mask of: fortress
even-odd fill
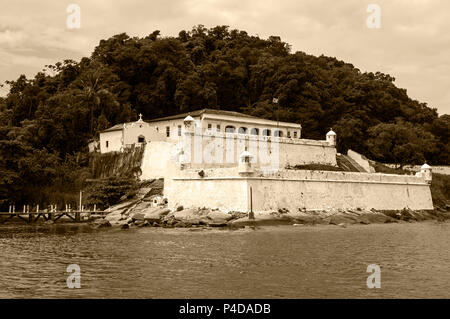
[[[138,121],[116,125],[100,133],[100,153],[120,152],[132,147],[144,147],[140,180],[164,178],[164,194],[171,208],[183,207],[205,207],[246,212],[286,209],[290,211],[338,209],[358,209],[401,210],[407,208],[415,210],[433,210],[430,188],[431,168],[424,164],[422,171],[414,175],[399,175],[375,173],[366,159],[354,152],[348,154],[359,168],[359,172],[292,169],[304,165],[318,164],[337,168],[336,135],[331,129],[322,140],[301,139],[301,124],[289,123],[263,119],[235,112],[205,109],[198,111],[147,121],[142,120],[142,115]]]

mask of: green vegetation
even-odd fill
[[[434,206],[443,208],[449,211],[450,207],[450,176],[448,175],[433,173],[433,179],[431,185],[431,192]]]
[[[331,126],[338,133],[338,150],[343,153],[350,148],[371,158],[386,162],[420,164],[425,160],[431,164],[448,164],[450,153],[449,135],[450,129],[450,115],[437,115],[436,110],[408,97],[406,90],[396,87],[392,76],[378,72],[363,73],[351,64],[326,56],[317,57],[301,52],[291,53],[289,45],[276,36],[265,39],[223,26],[207,29],[200,25],[189,31],[181,31],[177,37],[161,37],[158,30],[142,38],[119,34],[100,42],[90,57],[82,58],[79,62],[68,60],[47,66],[30,80],[23,76],[8,82],[10,91],[6,98],[0,98],[0,208],[12,203],[36,203],[58,192],[74,196],[90,173],[86,153],[86,142],[108,126],[137,119],[137,114],[142,113],[145,120],[207,107],[242,112],[260,117],[302,123],[304,138],[323,139]],[[272,105],[272,97],[278,97],[278,106]]]
[[[105,208],[116,204],[120,202],[131,198],[135,196],[139,187],[139,183],[133,178],[109,177],[109,178],[97,181],[90,183],[86,189],[87,199],[86,204],[90,206],[95,204],[100,208]]]

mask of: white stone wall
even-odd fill
[[[134,144],[137,145],[139,136],[144,136],[147,144],[150,141],[164,141],[166,140],[165,136],[156,131],[155,128],[151,127],[149,124],[136,122],[137,123],[132,123],[126,124],[124,131],[124,147]]]
[[[169,178],[171,175],[170,171],[173,165],[175,165],[173,156],[175,155],[176,145],[170,142],[162,141],[151,141],[146,144],[142,160],[141,167],[142,175],[141,173],[140,179],[143,180],[159,178]]]
[[[302,209],[312,210],[321,209],[356,209],[401,210],[405,208],[429,210],[433,209],[430,188],[423,178],[414,176],[342,172],[308,171],[284,171],[274,174],[255,177],[239,177],[225,169],[217,171],[217,177],[214,170],[206,171],[204,178],[198,177],[198,170],[179,171],[176,176],[165,181],[165,193],[172,208],[178,205],[217,208],[223,210],[250,211],[250,186],[252,190],[253,211],[269,211],[286,208],[293,212]]]
[[[100,152],[103,153],[112,152],[116,151],[117,152],[121,151],[122,145],[122,141],[123,135],[122,130],[115,130],[117,131],[112,131],[104,132],[100,133]],[[108,148],[107,145],[107,141],[108,143]]]
[[[247,187],[246,181],[238,178],[219,177],[211,179],[208,178],[204,179],[195,178],[191,179],[179,179],[175,180],[169,179],[165,179],[164,184],[164,196],[168,198],[170,207],[175,208],[181,205],[186,208],[189,207],[200,207],[219,208],[225,211],[247,211],[248,204]]]

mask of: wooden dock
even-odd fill
[[[73,210],[67,205],[65,210],[57,210],[56,206],[53,206],[49,209],[43,210],[39,210],[39,206],[36,207],[35,211],[30,211],[29,205],[25,205],[22,211],[16,212],[14,206],[10,206],[9,212],[0,212],[0,225],[15,218],[19,219],[29,224],[37,222],[41,217],[43,221],[51,221],[55,222],[65,216],[69,218],[74,222],[80,222],[87,221],[99,218],[104,218],[109,211],[98,211],[94,208],[93,210]]]

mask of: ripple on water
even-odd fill
[[[113,229],[93,230],[81,225],[56,225],[49,227],[0,227],[0,297],[65,298],[77,297],[98,298],[345,298],[385,298],[450,297],[450,278],[448,271],[450,264],[450,224],[414,223],[355,226],[344,228],[327,226],[313,227],[268,227],[255,230],[206,230],[193,232],[186,229],[141,228],[124,231]],[[366,285],[368,264],[379,264],[382,271],[382,289],[368,289]],[[68,289],[66,285],[68,264],[80,264],[82,289]]]

